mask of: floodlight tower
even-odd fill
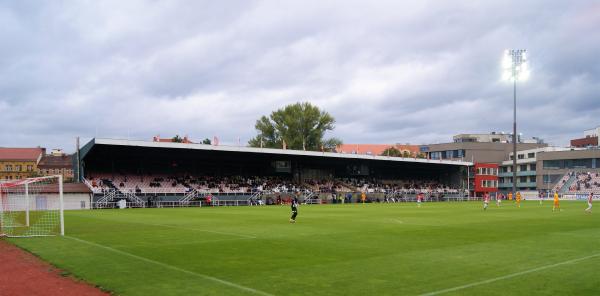
[[[523,81],[528,79],[529,75],[528,62],[526,52],[524,49],[512,49],[510,50],[505,50],[503,61],[503,79],[513,81],[513,98],[514,102],[513,133],[513,175],[512,190],[513,196],[516,195],[517,173],[517,139],[516,106],[516,89],[517,81]]]

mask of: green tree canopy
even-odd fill
[[[172,142],[181,143],[183,142],[183,139],[178,135],[176,135],[176,136],[172,138]]]
[[[202,144],[206,144],[210,145],[211,144],[211,140],[209,138],[205,138],[202,142]]]
[[[334,138],[324,139],[324,135],[326,131],[330,131],[334,129],[335,120],[330,114],[307,102],[303,102],[285,106],[285,107],[272,112],[269,117],[263,116],[257,121],[255,125],[258,135],[249,141],[249,145],[253,147],[280,148],[284,146],[284,140],[288,149],[320,151],[322,149],[328,151],[333,151],[337,145],[342,144],[341,140]]]
[[[394,147],[390,147],[386,149],[379,155],[383,156],[398,157],[402,157],[402,152],[396,148]]]

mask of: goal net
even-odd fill
[[[62,176],[49,176],[43,177],[32,178],[2,183],[0,183],[0,235],[11,237],[24,237],[43,236],[64,235],[64,216]]]

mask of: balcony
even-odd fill
[[[517,176],[534,176],[536,175],[536,171],[518,171],[517,174]],[[499,173],[498,177],[512,177],[512,172],[505,172],[503,173]]]
[[[537,183],[535,182],[518,182],[517,185],[518,188],[523,187],[537,187]],[[499,183],[498,186],[500,188],[512,188],[513,183]]]

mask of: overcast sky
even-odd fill
[[[151,140],[152,136],[189,135],[194,141],[218,136],[222,143],[245,143],[256,134],[254,127],[256,119],[290,103],[308,101],[331,113],[337,119],[336,129],[327,135],[341,138],[346,143],[430,143],[449,142],[453,134],[471,132],[512,131],[512,84],[501,81],[501,56],[505,48],[523,48],[528,50],[532,70],[530,80],[517,86],[519,131],[527,137],[539,136],[556,145],[567,145],[570,138],[583,136],[581,131],[600,125],[600,2],[592,1],[186,1],[103,1],[1,1],[0,11],[0,146],[40,146],[73,151],[75,136]]]

